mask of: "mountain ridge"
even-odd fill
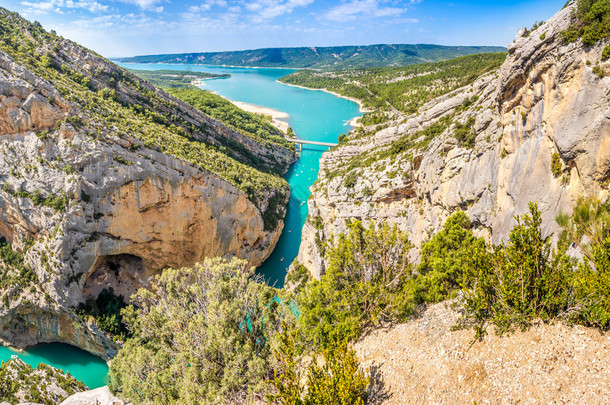
[[[244,67],[277,67],[301,69],[309,68],[333,70],[338,69],[402,66],[450,59],[455,57],[479,53],[505,52],[507,48],[490,46],[451,46],[427,44],[377,44],[363,46],[353,45],[349,46],[265,48],[237,51],[213,52],[202,52],[171,54],[147,55],[129,57],[111,58],[115,61],[125,63],[182,63]]]

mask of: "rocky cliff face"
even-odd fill
[[[127,299],[138,288],[148,286],[153,276],[166,267],[190,266],[206,257],[237,256],[259,266],[272,251],[284,225],[282,221],[289,191],[281,175],[296,156],[283,142],[259,141],[231,129],[77,45],[38,30],[10,12],[0,9],[0,23],[14,29],[17,44],[7,41],[0,51],[0,234],[17,253],[3,256],[1,281],[0,336],[10,344],[21,347],[39,342],[58,341],[73,344],[106,358],[113,356],[116,347],[96,325],[75,315],[74,308],[109,287]]]
[[[349,141],[323,155],[319,180],[314,186],[298,260],[317,278],[324,272],[325,264],[321,253],[333,236],[343,232],[347,219],[386,221],[410,232],[411,240],[416,247],[437,231],[449,215],[456,210],[465,210],[480,233],[496,244],[505,239],[514,223],[514,216],[526,212],[529,201],[537,201],[543,216],[544,232],[548,235],[557,229],[554,219],[557,213],[569,211],[576,197],[585,194],[606,195],[610,170],[610,79],[602,73],[610,71],[610,63],[601,61],[601,54],[607,40],[585,49],[581,43],[564,44],[561,33],[572,24],[573,3],[529,35],[523,29],[508,50],[508,57],[499,71],[482,76],[474,84],[429,102],[416,115],[396,118],[386,129],[361,136],[352,136]]]

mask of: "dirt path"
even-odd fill
[[[570,327],[563,324],[533,326],[528,332],[517,332],[500,338],[492,333],[469,348],[473,331],[449,331],[459,316],[445,304],[438,304],[429,308],[420,319],[386,329],[377,330],[354,345],[358,356],[365,367],[378,370],[383,379],[388,397],[382,403],[387,404],[551,404],[610,404],[610,334],[583,327]]]

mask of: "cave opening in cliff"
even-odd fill
[[[133,294],[140,288],[147,288],[155,273],[146,268],[141,257],[129,254],[119,254],[117,255],[107,255],[98,257],[84,285],[83,292],[83,301],[90,299],[96,299],[105,291],[112,291],[115,296],[123,298],[125,302],[129,302]]]

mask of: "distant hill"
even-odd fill
[[[114,60],[121,62],[144,63],[179,63],[257,67],[311,68],[320,69],[345,69],[402,66],[450,59],[471,54],[501,52],[505,52],[507,48],[501,47],[473,46],[446,46],[419,44],[415,45],[401,44],[396,45],[388,44],[359,46],[280,48],[273,48],[239,51],[153,55],[118,58]]]

